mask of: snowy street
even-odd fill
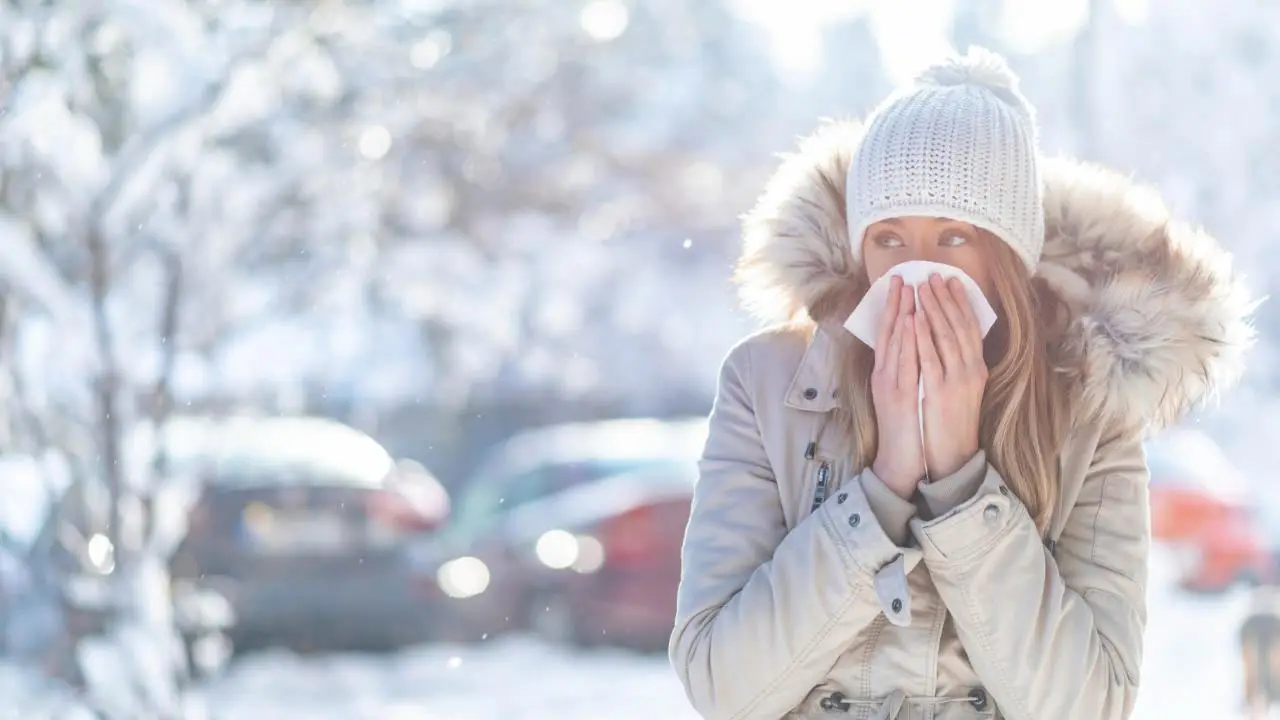
[[[582,720],[696,719],[664,657],[635,655],[619,651],[569,652],[518,637],[479,647],[424,647],[385,657],[350,655],[303,657],[277,650],[249,658],[206,687],[210,720],[266,720],[281,717],[304,717],[319,720],[499,720]],[[1134,720],[1159,720],[1239,717],[1239,665],[1235,637],[1237,621],[1247,605],[1243,593],[1211,598],[1175,593],[1156,583],[1152,591],[1143,687]]]
[[[263,720],[282,717],[302,717],[329,720],[485,720],[607,718],[618,720],[648,718],[695,719],[673,674],[662,656],[639,656],[619,651],[568,652],[523,638],[514,638],[479,647],[422,647],[386,657],[352,655],[302,658],[286,652],[269,652],[246,660],[208,688],[209,706],[212,719]]]

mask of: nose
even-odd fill
[[[937,262],[940,261],[938,255],[936,245],[929,243],[911,243],[908,247],[909,260]]]

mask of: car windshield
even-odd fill
[[[1226,497],[1243,498],[1248,492],[1248,487],[1235,465],[1217,443],[1208,436],[1198,431],[1182,430],[1172,430],[1148,441],[1146,445],[1148,466],[1154,483],[1171,482]]]

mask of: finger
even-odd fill
[[[889,388],[896,387],[898,371],[898,362],[901,351],[902,337],[903,316],[895,316],[893,320],[893,329],[887,344],[881,371],[884,375]]]
[[[901,289],[899,311],[899,315],[908,315],[914,313],[916,309],[915,289],[904,284]]]
[[[887,299],[877,334],[874,369],[879,371],[882,367],[882,358],[887,357],[887,348],[899,307],[902,283],[901,278],[895,276],[891,280]]]
[[[927,312],[919,315],[916,325],[916,342],[921,375],[928,391],[939,386],[943,377],[943,367],[931,334],[930,320]]]
[[[966,361],[971,363],[976,362],[984,362],[982,354],[982,333],[978,320],[963,284],[958,278],[952,278],[947,284],[951,296],[960,316],[960,325],[957,330],[961,337],[962,350],[966,353]]]
[[[902,333],[903,337],[898,369],[897,386],[900,390],[914,390],[918,387],[919,379],[919,362],[917,348],[916,328],[918,321],[918,315],[908,315],[903,318]]]
[[[941,364],[942,371],[946,374],[959,371],[963,366],[964,360],[954,331],[938,297],[934,281],[931,280],[921,286],[921,300],[923,311],[928,317],[928,322]]]

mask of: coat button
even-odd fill
[[[981,711],[986,709],[988,705],[988,697],[986,691],[982,688],[973,688],[968,695],[970,703],[976,710]]]
[[[848,492],[841,492],[837,497],[837,504],[843,504],[847,500],[848,496]]]
[[[857,528],[860,524],[860,515],[856,513],[850,515],[848,519],[848,523],[850,527]]]
[[[1000,508],[995,504],[993,503],[986,506],[983,512],[984,519],[989,523],[994,523],[999,520],[1001,512]]]
[[[818,391],[814,388],[808,388],[804,390],[803,395],[806,400],[814,400],[818,395]]]
[[[901,612],[903,607],[903,601],[899,598],[894,598],[891,603],[891,608],[892,612],[896,614]]]

